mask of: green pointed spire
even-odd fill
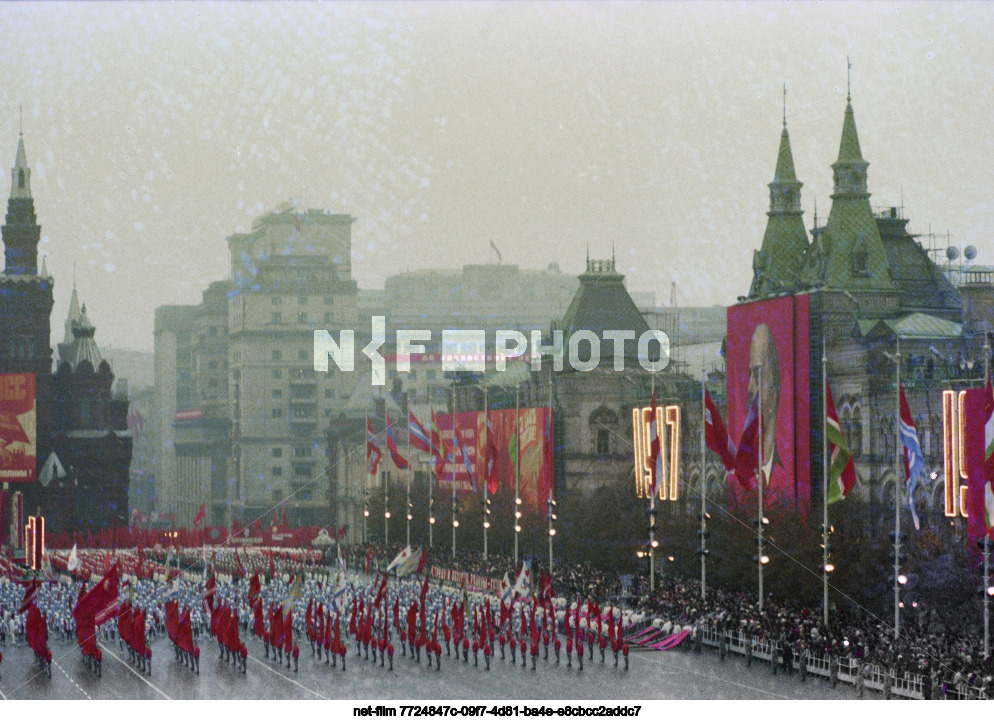
[[[782,132],[776,167],[773,182],[776,183],[793,182],[797,180],[792,155],[788,132],[785,125]]]
[[[845,114],[838,158],[838,162],[864,162],[862,155],[852,107],[851,104],[847,104]]]

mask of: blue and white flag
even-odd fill
[[[907,485],[907,498],[915,529],[919,530],[920,526],[914,503],[914,493],[919,477],[924,469],[924,461],[918,437],[902,385],[900,389],[900,418],[901,422],[900,433],[905,452],[904,457]]]

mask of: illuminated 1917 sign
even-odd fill
[[[657,481],[657,494],[659,499],[677,501],[680,437],[680,406],[655,406],[656,426],[659,430],[662,476]],[[650,430],[653,409],[649,407],[633,408],[633,426],[636,492],[639,498],[649,498],[651,490]]]

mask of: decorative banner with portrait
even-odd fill
[[[36,478],[36,392],[35,375],[27,373],[0,374],[0,483],[21,483],[34,482]]]
[[[756,440],[754,450],[760,461],[747,471],[748,477],[738,480],[733,475],[729,480],[730,507],[756,508],[756,469],[762,464],[764,508],[777,508],[798,513],[806,519],[811,505],[810,452],[810,348],[809,295],[798,295],[737,305],[728,308],[726,336],[727,351],[728,431],[737,448],[743,448],[743,438],[754,402],[753,416],[758,417],[757,408],[762,405],[762,422],[752,428]],[[763,441],[760,453],[758,438]]]

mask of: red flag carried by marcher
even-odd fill
[[[115,563],[103,578],[89,591],[80,597],[73,612],[78,624],[80,618],[89,619],[92,625],[98,626],[104,623],[114,615],[117,606],[119,575],[119,566]]]
[[[707,448],[718,455],[721,459],[726,472],[734,471],[736,450],[733,443],[728,435],[726,426],[710,394],[705,390],[704,394],[705,406],[705,440]]]

